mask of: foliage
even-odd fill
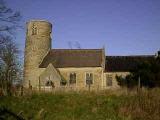
[[[67,81],[64,77],[64,76],[60,74],[60,71],[59,73],[61,77],[61,80],[60,85],[63,86],[67,85]]]
[[[63,86],[67,85],[67,80],[63,79],[62,78],[60,84]]]
[[[74,92],[64,93],[66,92],[60,93],[62,92],[56,93],[36,93],[29,96],[15,97],[6,96],[1,98],[0,101],[0,107],[4,106],[10,110],[17,114],[21,112],[21,116],[27,120],[30,119],[39,120],[41,119],[37,119],[38,116],[41,112],[41,117],[45,119],[46,120],[138,120],[150,120],[152,117],[152,120],[159,120],[160,118],[159,114],[160,112],[160,90],[158,89],[153,89],[155,90],[143,91],[139,94],[132,94],[131,92],[127,94],[123,93],[118,93],[121,91],[115,91],[115,95],[113,91],[106,91],[97,93],[95,92]]]
[[[139,63],[139,65],[138,66],[134,68],[130,71],[131,73],[125,77],[120,76],[116,76],[118,83],[121,86],[127,86],[129,88],[139,85],[138,84],[139,79],[140,81],[141,88],[142,86],[151,88],[154,87],[159,87],[160,85],[160,58],[158,57],[152,60],[147,62]]]

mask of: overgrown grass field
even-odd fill
[[[0,97],[0,107],[5,107],[10,110],[17,114],[19,114],[28,120],[30,119],[37,120],[44,120],[42,119],[49,120],[160,120],[160,89],[155,89],[151,90],[146,90],[139,93],[125,93],[118,91],[88,92],[70,92],[64,93],[60,92],[56,93],[42,93],[29,95],[18,97]],[[7,115],[6,118],[7,120]]]

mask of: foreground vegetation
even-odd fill
[[[43,119],[48,120],[152,120],[160,120],[160,89],[155,89],[153,90],[146,90],[139,93],[130,92],[110,91],[105,91],[97,93],[95,92],[82,92],[78,93],[74,92],[66,93],[47,93],[34,94],[21,97],[5,96],[0,98],[0,108],[4,107],[28,120],[28,119],[39,120]],[[0,113],[1,116],[10,119],[9,116]]]

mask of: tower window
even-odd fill
[[[32,30],[32,35],[36,35],[37,33],[37,26],[36,28],[34,24],[33,23]]]
[[[93,83],[93,73],[86,73],[86,85],[94,84]]]
[[[70,84],[75,84],[76,82],[76,73],[70,73],[69,85]]]

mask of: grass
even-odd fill
[[[128,94],[117,92],[108,91],[98,92],[100,93],[94,92],[83,92],[75,93],[77,92],[63,93],[62,92],[56,93],[44,93],[34,94],[26,96],[20,97],[1,97],[0,100],[0,107],[4,106],[12,111],[13,111],[18,114],[21,111],[23,111],[22,116],[26,118],[27,119],[40,120],[43,118],[46,120],[160,120],[160,89],[153,89],[155,90],[144,91],[138,94],[134,94],[128,93]]]

